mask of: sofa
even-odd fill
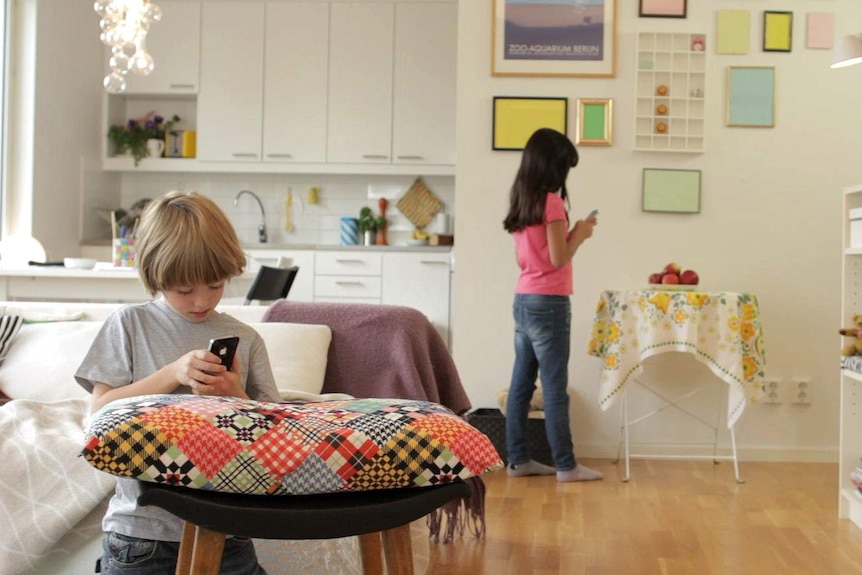
[[[9,400],[0,409],[0,430],[5,436],[0,448],[0,496],[6,529],[0,533],[0,575],[24,573],[90,573],[100,553],[101,519],[115,482],[113,477],[95,470],[79,457],[89,416],[89,397],[72,377],[104,319],[120,304],[0,302],[0,317],[21,317],[24,322],[7,343],[0,365],[0,392]],[[451,359],[435,329],[418,311],[407,308],[353,304],[317,304],[280,301],[269,307],[228,305],[218,308],[253,326],[263,336],[283,400],[332,399],[355,397],[399,397],[437,402],[462,415],[470,406]],[[350,539],[306,542],[258,541],[260,560],[271,575],[305,573],[357,574],[361,572],[357,541]]]

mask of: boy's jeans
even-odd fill
[[[107,533],[102,543],[104,552],[101,562],[101,574],[106,575],[163,575],[175,573],[178,556],[179,543],[140,539],[111,532]],[[265,570],[258,563],[253,543],[250,539],[230,537],[226,539],[220,571],[220,575],[266,575]]]
[[[522,464],[530,460],[526,440],[527,418],[531,398],[536,386],[537,374],[541,377],[544,404],[546,433],[556,468],[560,471],[570,470],[576,466],[569,422],[568,365],[570,350],[570,332],[571,308],[569,296],[528,294],[516,294],[513,306],[515,325],[515,349],[516,355],[507,402],[506,425],[507,448],[509,464]]]

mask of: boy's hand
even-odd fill
[[[186,354],[174,362],[174,372],[178,382],[191,388],[193,393],[197,395],[212,395],[242,397],[247,397],[241,386],[240,367],[238,353],[234,357],[233,363],[230,370],[222,364],[216,355],[207,350],[196,350]]]

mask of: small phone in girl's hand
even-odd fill
[[[593,209],[585,219],[586,220],[594,219],[598,216],[599,212],[599,210],[597,209]]]

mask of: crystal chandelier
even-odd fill
[[[100,26],[101,30],[100,41],[111,48],[109,63],[111,71],[104,79],[103,84],[108,93],[117,94],[124,92],[127,86],[126,76],[130,71],[134,74],[142,76],[149,75],[154,68],[153,58],[145,49],[145,38],[151,23],[160,21],[162,16],[161,8],[147,0],[94,0],[94,10],[101,17]]]

